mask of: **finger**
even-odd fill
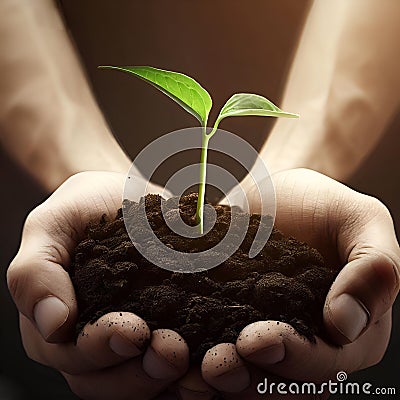
[[[74,288],[67,272],[63,267],[70,263],[69,253],[63,245],[61,237],[53,232],[54,221],[50,217],[45,203],[30,213],[25,223],[20,248],[18,253],[12,262],[7,272],[7,281],[10,292],[19,311],[32,321],[45,340],[49,342],[66,341],[71,339],[77,315],[77,307]],[[71,234],[67,240],[71,242]],[[68,243],[71,247],[73,243]]]
[[[336,260],[337,265],[346,265],[333,284],[332,289],[328,294],[324,310],[324,321],[331,338],[338,344],[348,343],[354,340],[385,313],[392,305],[399,289],[400,253],[393,226],[392,218],[384,205],[375,199],[357,192],[327,177],[309,170],[299,169],[275,175],[275,180],[278,204],[276,222],[285,232],[305,241],[321,250],[328,261]]]
[[[273,379],[271,375],[264,372],[252,365],[248,365],[247,368],[249,375],[249,382],[247,386],[243,390],[233,393],[223,392],[221,397],[225,400],[239,400],[243,399],[250,400],[256,400],[260,399],[260,394],[257,389],[258,389],[259,383],[264,382],[266,378],[268,382],[272,383]],[[270,399],[270,397],[267,398]]]
[[[77,308],[74,290],[68,274],[66,270],[71,263],[71,256],[78,241],[82,236],[88,222],[99,217],[104,213],[117,212],[123,180],[123,174],[93,172],[84,174],[78,174],[68,180],[41,205],[31,212],[26,221],[24,227],[20,249],[11,264],[7,272],[7,281],[10,292],[19,311],[32,321],[45,339],[49,342],[58,342],[71,340],[77,315]],[[94,195],[81,198],[89,184]],[[104,186],[110,191],[104,195]]]
[[[175,391],[179,399],[184,400],[211,400],[215,398],[217,392],[210,385],[206,383],[202,376],[200,366],[192,366],[186,374],[177,383]]]
[[[82,354],[94,365],[98,368],[103,368],[117,364],[127,359],[136,357],[144,352],[151,336],[150,330],[144,320],[134,314],[126,312],[113,312],[102,316],[95,324],[87,324],[77,339],[77,346]]]
[[[9,290],[18,309],[23,314],[34,324],[44,339],[49,342],[67,341],[71,339],[73,334],[78,311],[76,301],[74,288],[68,274],[58,262],[53,261],[51,250],[45,248],[40,241],[39,237],[35,237],[23,247],[8,269],[7,278]]]
[[[143,352],[150,337],[150,330],[142,319],[131,313],[110,313],[100,318],[95,324],[87,324],[78,338],[76,345],[72,342],[55,344],[49,343],[45,341],[31,321],[21,314],[20,322],[22,341],[29,357],[41,363],[71,374],[76,374],[91,371],[121,363],[127,359],[137,356]]]
[[[176,332],[166,329],[160,329],[153,332],[150,345],[142,358],[138,357],[118,365],[97,371],[74,375],[65,373],[63,374],[74,392],[82,399],[92,399],[99,400],[112,398],[117,400],[135,397],[139,400],[152,398],[161,392],[173,382],[186,373],[189,363],[189,351],[186,343]]]
[[[250,377],[248,369],[236,350],[236,346],[231,343],[221,343],[208,350],[203,359],[201,367],[202,376],[207,383],[219,391],[230,393],[240,392],[246,389],[250,384]]]
[[[186,342],[175,332],[168,330],[157,330],[153,332],[151,339],[150,346],[145,349],[146,344],[151,335],[149,329],[142,319],[130,313],[109,313],[101,318],[93,325],[87,324],[78,339],[76,345],[72,342],[67,343],[51,344],[44,341],[32,322],[22,315],[20,319],[21,331],[23,343],[29,357],[36,361],[72,375],[85,373],[118,364],[132,357],[136,357],[144,351],[143,366],[149,376],[162,379],[177,378],[186,372],[189,362],[189,352]]]
[[[384,315],[393,304],[399,290],[400,252],[390,215],[384,206],[379,202],[364,195],[364,204],[360,204],[360,210],[352,212],[351,218],[356,222],[350,223],[346,222],[351,216],[345,214],[341,216],[340,227],[338,234],[338,245],[344,258],[349,261],[340,272],[328,293],[324,309],[324,321],[331,337],[336,343],[343,344],[352,342]],[[362,211],[367,209],[368,213],[361,215]]]
[[[317,398],[322,400],[328,398],[327,393],[313,394],[315,393],[309,394],[306,390],[302,396],[301,392],[296,393],[295,391],[287,389],[292,381],[265,371],[251,364],[247,365],[248,381],[245,387],[238,388],[234,391],[232,390],[228,391],[225,387],[232,385],[234,379],[230,382],[226,382],[220,390],[220,396],[225,400],[240,400],[244,399],[249,400],[256,400],[262,398],[259,396],[267,394],[268,399],[275,400],[283,399],[282,398],[283,393],[285,399],[294,399],[313,400]],[[193,399],[190,396],[188,400]],[[277,390],[278,384],[280,389]],[[221,349],[225,351],[226,349]]]
[[[150,377],[157,379],[166,379],[175,380],[184,375],[187,371],[189,367],[189,349],[183,338],[177,333],[168,329],[159,329],[152,332],[151,341],[150,345],[146,351],[143,358],[143,368]]]
[[[389,339],[390,325],[390,312],[376,326],[354,343],[342,347],[338,347],[327,343],[316,336],[316,343],[311,342],[296,332],[290,325],[276,321],[261,321],[248,325],[239,335],[237,343],[237,351],[244,359],[274,374],[290,379],[309,382],[324,382],[335,377],[339,371],[352,372],[372,365],[379,361],[383,355]]]

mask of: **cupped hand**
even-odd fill
[[[222,393],[225,399],[258,399],[257,386],[266,377],[275,382],[301,381],[321,383],[334,378],[340,370],[348,373],[377,364],[382,358],[386,350],[390,336],[392,306],[399,290],[400,252],[390,214],[384,205],[376,199],[354,191],[342,184],[314,171],[303,169],[296,169],[278,173],[273,176],[277,201],[276,226],[286,234],[306,242],[320,250],[329,264],[340,270],[327,296],[323,312],[324,323],[329,339],[316,338],[315,345],[303,338],[289,325],[272,321],[260,321],[247,326],[241,333],[236,344],[220,344],[212,349],[205,355],[202,366],[202,374],[205,381]],[[247,195],[253,213],[260,210],[256,187],[249,187]],[[231,363],[223,363],[228,358]]]
[[[42,204],[30,213],[24,227],[20,248],[7,273],[8,286],[20,313],[20,328],[24,347],[28,356],[38,362],[56,369],[62,373],[73,391],[82,399],[152,399],[187,371],[189,360],[187,345],[176,332],[157,330],[151,333],[145,322],[140,317],[130,313],[113,312],[103,316],[94,324],[87,325],[74,344],[74,331],[78,310],[73,286],[67,272],[75,246],[83,236],[85,228],[90,221],[98,221],[103,214],[113,216],[121,206],[122,193],[125,175],[111,172],[84,172],[71,177]],[[151,185],[148,192],[160,192],[161,188]]]

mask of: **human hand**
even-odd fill
[[[372,366],[381,360],[387,347],[391,329],[391,309],[399,289],[400,253],[390,214],[384,205],[376,199],[356,192],[324,175],[305,169],[296,169],[278,173],[273,177],[277,200],[276,226],[286,234],[306,242],[321,251],[329,265],[337,267],[340,271],[327,296],[323,312],[324,323],[332,343],[317,337],[314,345],[297,334],[291,326],[283,323],[277,324],[273,321],[259,321],[244,328],[236,344],[220,344],[209,351],[203,359],[202,374],[206,382],[221,392],[226,399],[244,398],[248,399],[259,398],[255,387],[267,376],[272,381],[283,379],[311,382],[323,382],[335,377],[338,371],[351,372]],[[249,187],[247,193],[252,212],[260,212],[255,187]],[[223,363],[224,356],[234,360],[231,364]]]
[[[79,335],[76,345],[73,341],[75,325],[78,311],[73,287],[67,271],[75,246],[83,236],[85,228],[89,221],[98,221],[103,214],[114,215],[121,206],[124,174],[108,172],[84,172],[71,177],[42,204],[30,213],[24,227],[20,249],[10,266],[7,275],[9,288],[20,313],[20,326],[23,344],[27,354],[31,359],[59,370],[63,375],[74,392],[82,399],[124,399],[128,398],[143,399],[152,399],[187,371],[189,359],[187,346],[177,333],[169,331],[169,335],[163,335],[162,329],[151,333],[147,325],[140,317],[130,313],[113,312],[105,315],[95,324],[84,327],[84,335]],[[156,193],[162,191],[158,186],[150,185],[149,192]],[[147,340],[151,344],[146,348]]]

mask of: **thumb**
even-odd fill
[[[25,224],[21,245],[18,253],[10,265],[7,272],[7,281],[10,293],[19,311],[31,321],[46,341],[51,342],[60,342],[69,340],[74,330],[77,314],[77,307],[74,289],[68,273],[63,266],[69,264],[69,255],[64,246],[47,232],[48,225],[46,219],[41,210],[36,209],[28,218]]]
[[[391,216],[385,206],[376,199],[363,195],[358,194],[357,204],[349,209],[333,222],[338,226],[337,240],[339,253],[346,263],[334,282],[327,296],[324,309],[324,322],[332,339],[339,344],[346,344],[354,341],[367,330],[369,326],[376,323],[392,306],[399,291],[400,253],[399,246],[397,242]]]
[[[104,213],[116,212],[119,205],[124,178],[123,174],[96,171],[77,174],[70,178],[53,193],[48,199],[29,214],[24,226],[20,248],[7,272],[7,281],[10,292],[19,311],[31,321],[47,342],[60,342],[70,340],[73,332],[78,312],[74,289],[67,270],[71,262],[71,256],[78,241],[83,235],[85,227],[89,221],[97,219]]]

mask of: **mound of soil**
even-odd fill
[[[127,311],[137,314],[145,320],[151,329],[170,328],[180,333],[187,342],[191,352],[192,361],[199,362],[209,348],[221,342],[235,342],[239,333],[246,325],[259,320],[277,320],[289,323],[302,335],[313,341],[315,335],[323,335],[322,324],[322,311],[325,298],[336,272],[326,266],[320,253],[306,244],[285,236],[275,229],[261,252],[251,260],[247,255],[259,225],[270,226],[273,219],[254,214],[250,216],[249,227],[245,238],[240,247],[231,257],[215,268],[193,274],[172,272],[157,267],[143,257],[128,236],[120,210],[114,220],[107,220],[105,216],[96,224],[87,227],[87,237],[77,246],[70,274],[76,291],[79,310],[77,335],[87,322],[93,323],[102,315],[111,311]],[[148,195],[140,201],[145,201],[146,214],[153,232],[168,246],[184,253],[198,252],[214,246],[225,236],[230,223],[240,225],[245,214],[226,206],[215,206],[216,222],[212,230],[202,237],[195,239],[181,237],[170,230],[161,214],[161,202],[167,202],[157,195]],[[188,225],[194,225],[197,197],[195,193],[180,198],[179,211],[182,218]],[[125,210],[134,215],[141,203],[124,201]],[[135,229],[144,229],[139,218]],[[151,242],[144,244],[151,246]]]

